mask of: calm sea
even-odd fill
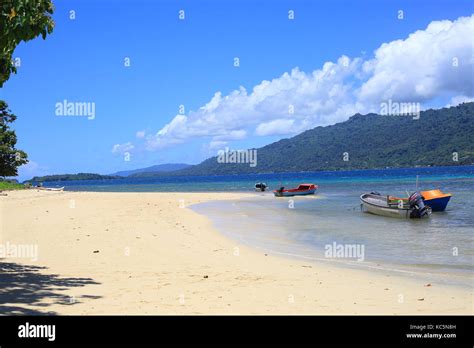
[[[437,182],[464,179],[474,179],[474,166],[456,166],[451,167],[412,168],[394,169],[339,171],[328,171],[297,173],[265,174],[184,177],[176,176],[152,178],[128,178],[108,180],[95,180],[48,182],[44,186],[53,187],[65,186],[67,190],[77,191],[114,192],[168,192],[231,191],[252,191],[255,182],[266,182],[272,188],[277,188],[281,184],[288,187],[304,182],[314,182],[321,186],[327,184],[354,183],[403,183],[414,184],[416,175],[420,175],[420,182],[433,181]]]
[[[282,254],[292,257],[329,262],[346,267],[359,267],[376,270],[381,269],[417,277],[426,277],[427,281],[439,281],[465,286],[473,286],[474,254],[474,166],[444,167],[326,172],[193,177],[162,177],[158,178],[48,183],[48,186],[66,186],[66,190],[106,191],[125,192],[186,191],[242,191],[251,192],[255,182],[265,182],[273,189],[280,186],[291,187],[303,182],[319,184],[318,194],[314,196],[283,198],[275,198],[270,192],[256,195],[233,202],[205,203],[193,206],[194,210],[208,216],[222,233],[235,240],[270,253]],[[419,190],[439,188],[454,195],[445,212],[433,213],[429,219],[409,220],[381,217],[361,212],[359,197],[362,193],[376,191],[386,194],[406,196],[406,192],[415,191],[417,174],[419,178]],[[363,248],[363,261],[350,257],[327,258],[328,245],[338,245],[359,247],[359,259]]]

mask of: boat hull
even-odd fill
[[[450,199],[452,195],[448,193],[448,194],[441,192],[441,190],[436,189],[434,190],[422,191],[421,194],[426,205],[428,205],[433,211],[437,211],[437,212],[445,210]]]
[[[277,197],[284,197],[299,196],[310,195],[315,194],[316,190],[317,189],[310,189],[312,190],[308,190],[299,192],[284,192],[286,191],[280,192],[277,191],[273,193]]]
[[[408,209],[403,209],[387,208],[381,207],[366,203],[367,202],[362,202],[363,207],[365,212],[376,215],[388,217],[401,218],[409,218],[410,212]]]
[[[383,196],[375,194],[364,194],[360,196],[361,204],[361,209],[366,212],[371,214],[388,217],[401,218],[412,218],[411,214],[413,210],[402,200],[400,200],[401,207],[396,203],[389,203],[390,196]],[[424,216],[428,216],[431,214],[431,210],[429,210],[427,215]]]
[[[425,204],[429,206],[432,210],[433,211],[437,212],[444,211],[446,208],[449,201],[451,197],[449,196],[450,197],[445,197],[429,199],[424,199]]]
[[[43,187],[36,187],[36,189],[47,191],[63,191],[64,189],[64,187],[57,188]]]

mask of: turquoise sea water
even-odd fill
[[[339,187],[346,183],[362,183],[395,182],[414,184],[416,175],[420,175],[420,182],[465,179],[474,179],[474,166],[454,166],[452,167],[410,168],[396,169],[364,170],[344,171],[329,171],[296,173],[260,174],[238,175],[182,177],[177,176],[150,178],[128,178],[108,180],[95,180],[48,182],[44,186],[54,187],[65,186],[67,190],[77,191],[116,192],[168,192],[231,191],[248,191],[253,189],[254,182],[266,182],[272,188],[277,188],[282,184],[288,187],[304,182],[313,182],[320,185],[335,184]]]
[[[232,239],[269,252],[305,259],[332,262],[342,266],[389,270],[417,277],[425,277],[431,281],[440,281],[469,287],[473,285],[474,253],[474,166],[459,167],[421,168],[334,172],[296,173],[234,176],[140,179],[130,179],[107,181],[49,183],[49,186],[65,185],[67,190],[110,191],[242,191],[251,192],[254,182],[264,181],[273,189],[281,185],[290,187],[302,182],[312,182],[319,185],[318,195],[313,196],[286,198],[274,198],[271,192],[255,195],[236,201],[202,203],[192,207],[195,211],[209,216],[219,230]],[[445,212],[433,213],[429,219],[409,220],[380,217],[361,212],[359,197],[362,193],[374,191],[402,196],[415,190],[416,175],[419,175],[419,190],[437,189],[454,194]],[[364,247],[363,262],[351,257],[333,258],[326,257],[326,246],[335,244],[340,245],[357,245]]]

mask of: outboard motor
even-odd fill
[[[424,204],[423,198],[419,192],[415,192],[410,195],[409,200],[409,205],[412,210],[410,213],[410,218],[421,218],[431,213],[430,208]]]

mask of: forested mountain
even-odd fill
[[[374,114],[356,114],[347,121],[330,126],[314,128],[289,139],[284,139],[257,149],[257,165],[253,168],[247,164],[218,163],[217,157],[212,157],[197,165],[172,173],[183,175],[206,175],[304,171],[341,170],[398,167],[461,165],[474,163],[474,102],[448,108],[422,111],[418,120],[408,116],[385,116]]]

